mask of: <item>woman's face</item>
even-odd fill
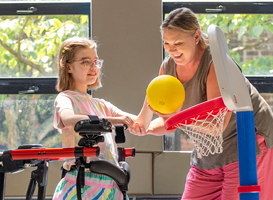
[[[178,29],[173,29],[163,28],[162,31],[162,37],[164,45],[165,50],[167,51],[174,60],[177,65],[186,65],[188,64],[193,60],[195,53],[197,45],[196,43],[199,42],[200,36],[198,36],[198,32],[196,31],[194,35],[189,34],[182,31]]]

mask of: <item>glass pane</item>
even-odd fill
[[[273,75],[273,52],[272,48],[273,40],[273,18],[272,14],[198,14],[197,16],[205,34],[209,25],[213,24],[219,26],[223,32],[229,46],[230,52],[233,58],[240,66],[242,70],[245,75]]]
[[[165,151],[192,151],[194,146],[192,141],[189,139],[188,135],[183,132],[182,130],[178,129],[172,134],[168,135],[166,135],[164,141]],[[272,111],[273,111],[273,93],[260,93],[269,105],[270,106]]]
[[[53,16],[23,16],[1,16],[0,21],[0,77],[56,77],[58,73],[56,62],[56,58],[59,47],[64,40],[72,36],[76,36],[89,37],[89,24],[88,15],[69,15],[61,16],[63,15]]]
[[[19,145],[24,144],[41,144],[48,148],[61,147],[61,134],[53,127],[54,109],[54,101],[57,95],[0,95],[0,151],[11,149],[16,149]]]

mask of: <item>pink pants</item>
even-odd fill
[[[239,169],[238,162],[234,162],[217,169],[207,170],[202,170],[192,166],[187,176],[186,183],[182,199],[183,200],[239,200],[239,193],[237,192],[237,188],[239,185]],[[258,183],[261,187],[261,191],[259,194],[260,200],[273,200],[273,189],[272,185],[273,173],[273,148],[267,149],[265,144],[264,139],[261,135],[257,134],[257,138],[259,146],[261,150],[262,154],[257,155],[257,165]]]

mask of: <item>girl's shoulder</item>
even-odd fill
[[[111,103],[103,99],[99,98],[92,98],[92,102],[99,105],[103,107],[108,107],[112,104]]]
[[[65,90],[67,91],[63,91],[59,93],[57,97],[67,97],[73,99],[78,99],[91,98],[89,97],[93,98],[92,97],[91,95],[82,93],[76,90]]]
[[[94,101],[96,105],[97,104],[102,110],[104,110],[107,116],[116,116],[119,112],[120,114],[121,110],[110,102],[103,99],[95,98],[93,98],[93,103]]]
[[[76,90],[66,90],[61,92],[60,91],[59,95],[63,95],[66,96],[64,95],[69,96],[87,96],[90,94],[84,94]]]
[[[57,95],[57,97],[64,96],[73,96],[77,94],[77,92],[75,91],[70,90],[66,90],[61,92]]]

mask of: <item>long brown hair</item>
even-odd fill
[[[86,48],[91,48],[96,50],[97,49],[97,45],[95,41],[85,38],[76,37],[72,37],[64,41],[61,46],[59,51],[58,58],[58,63],[59,75],[57,80],[56,89],[58,91],[64,91],[73,88],[74,83],[74,79],[73,79],[71,74],[69,73],[68,72],[67,63],[72,63],[74,59],[75,54],[79,49]],[[99,77],[94,84],[90,85],[87,86],[88,90],[95,89],[102,87],[101,82],[101,73],[100,71]]]

